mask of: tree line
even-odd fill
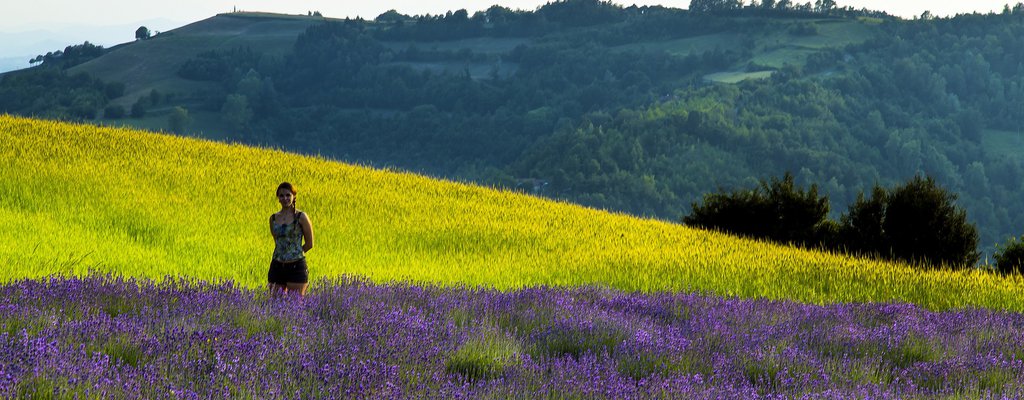
[[[980,261],[977,227],[968,220],[966,211],[956,204],[956,195],[938,185],[934,179],[918,175],[904,183],[889,187],[875,185],[869,194],[859,193],[857,199],[837,221],[829,218],[830,203],[828,197],[820,194],[816,183],[805,189],[796,185],[793,175],[787,172],[781,179],[762,180],[756,188],[706,194],[701,201],[692,203],[690,213],[682,218],[683,223],[697,227],[722,231],[737,235],[810,248],[822,249],[905,262],[927,268],[972,268]],[[994,253],[995,265],[987,266],[1001,273],[1021,273],[1024,259],[1024,241],[1011,237]]]

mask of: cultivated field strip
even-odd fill
[[[322,282],[318,290],[301,300],[268,297],[264,290],[246,290],[232,285],[182,281],[173,278],[160,282],[89,275],[84,278],[29,280],[0,284],[0,365],[7,378],[0,380],[0,398],[233,399],[315,398],[376,399],[1015,399],[1024,397],[1024,314],[982,310],[931,312],[909,304],[842,304],[818,306],[787,301],[735,299],[679,293],[639,294],[596,288],[533,288],[505,291],[395,284],[376,285],[351,277]]]
[[[361,274],[376,282],[400,280],[509,289],[541,285],[556,286],[599,285],[630,291],[695,291],[729,296],[795,300],[812,303],[857,302],[910,302],[932,309],[979,307],[1024,311],[1024,285],[1019,277],[1004,278],[980,272],[918,271],[906,266],[784,247],[522,195],[402,173],[367,168],[273,150],[203,141],[126,129],[108,128],[0,116],[0,221],[0,260],[5,266],[3,282],[52,275],[83,275],[91,271],[157,279],[170,275],[215,281],[231,280],[248,287],[263,286],[273,244],[268,227],[268,216],[279,209],[273,192],[279,182],[288,181],[298,186],[298,208],[310,213],[316,232],[316,247],[308,255],[312,279]]]

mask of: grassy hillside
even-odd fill
[[[215,50],[229,50],[240,47],[256,49],[269,56],[282,57],[290,51],[297,37],[309,27],[324,21],[323,17],[292,16],[261,13],[233,13],[214,16],[155,36],[148,40],[127,43],[116,47],[101,57],[71,68],[70,73],[84,72],[104,80],[125,83],[125,95],[113,101],[128,109],[141,96],[148,95],[151,90],[188,96],[194,93],[212,90],[219,88],[219,82],[206,82],[183,79],[176,74],[184,62],[202,53]],[[215,124],[218,118],[199,116],[197,126],[204,127],[208,124]],[[139,126],[153,125],[153,121],[129,120]],[[166,116],[162,114],[157,125],[166,127]],[[185,105],[189,105],[188,100],[183,98]]]
[[[402,279],[451,285],[485,285],[503,289],[527,286],[599,284],[626,290],[657,291],[702,291],[741,297],[789,298],[818,304],[842,301],[906,301],[937,309],[971,306],[1024,310],[1024,286],[1019,278],[1004,279],[978,272],[914,272],[908,267],[781,247],[692,229],[660,221],[639,219],[527,196],[400,173],[371,169],[276,151],[127,130],[41,121],[4,116],[0,118],[0,217],[7,225],[0,232],[0,254],[7,268],[2,280],[43,277],[52,274],[85,274],[88,270],[154,278],[180,275],[209,280],[230,279],[250,287],[263,286],[273,244],[268,227],[269,215],[279,209],[273,191],[281,180],[297,184],[299,208],[311,214],[316,231],[316,247],[309,255],[313,279],[353,273],[378,281]]]

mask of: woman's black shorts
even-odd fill
[[[284,285],[287,283],[308,283],[308,273],[306,260],[303,258],[293,262],[283,263],[276,260],[272,260],[268,274],[268,280],[270,284]]]

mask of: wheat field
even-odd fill
[[[509,192],[259,148],[191,139],[140,131],[0,116],[0,222],[0,260],[5,266],[2,282],[51,276],[101,273],[158,279],[170,276],[210,281],[230,280],[245,287],[263,287],[273,247],[267,219],[280,208],[273,191],[281,181],[292,182],[298,190],[298,208],[310,214],[316,233],[315,248],[307,255],[314,292],[317,279],[357,274],[376,282],[405,281],[453,286],[485,286],[504,290],[524,287],[597,285],[634,292],[687,291],[745,298],[791,299],[816,304],[843,302],[910,302],[935,310],[970,307],[1024,311],[1024,284],[1019,277],[1002,277],[978,271],[920,271],[907,266],[780,246],[694,229],[669,222],[638,218]]]

